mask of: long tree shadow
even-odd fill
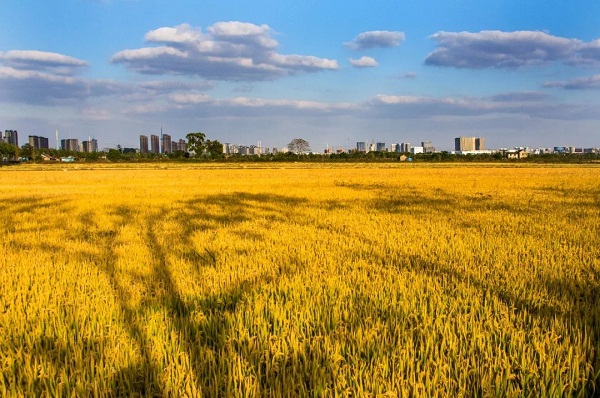
[[[515,204],[500,200],[491,194],[480,192],[461,195],[450,193],[440,188],[436,188],[429,191],[424,191],[413,186],[396,186],[379,183],[365,184],[361,183],[335,182],[336,186],[348,188],[353,190],[373,193],[374,197],[368,201],[371,207],[379,211],[392,214],[419,215],[433,212],[453,217],[457,212],[466,211],[470,212],[479,211],[505,211],[515,214],[525,214],[534,208],[534,204],[530,202]]]
[[[226,381],[213,377],[228,368],[227,359],[217,354],[222,351],[229,335],[228,315],[236,312],[239,303],[254,290],[266,283],[276,282],[271,274],[264,274],[239,280],[217,294],[203,295],[201,291],[193,297],[183,297],[179,291],[169,261],[172,251],[161,239],[161,223],[167,220],[176,221],[180,228],[177,232],[177,246],[189,249],[181,253],[188,258],[201,264],[193,268],[194,278],[202,278],[202,266],[215,267],[219,261],[218,255],[208,250],[204,253],[195,252],[192,238],[197,230],[216,229],[241,223],[258,214],[274,220],[282,220],[290,216],[295,206],[301,204],[304,200],[280,195],[233,193],[198,198],[152,210],[147,215],[140,215],[139,209],[128,206],[119,206],[110,211],[116,220],[109,230],[101,231],[95,223],[93,213],[85,213],[81,217],[82,230],[76,232],[75,237],[83,238],[91,244],[102,248],[95,261],[109,279],[120,308],[120,317],[129,335],[140,351],[142,364],[136,369],[129,367],[118,372],[113,381],[113,391],[114,395],[135,394],[146,396],[159,396],[166,391],[160,380],[161,365],[152,356],[151,347],[156,344],[147,333],[142,314],[148,311],[154,312],[162,311],[176,334],[183,353],[189,358],[196,386],[203,394],[211,396],[226,396]],[[127,273],[127,279],[146,292],[146,299],[137,307],[132,307],[128,288],[118,276],[124,272],[118,269],[117,260],[119,256],[117,252],[119,232],[140,217],[144,218],[139,225],[145,232],[145,244],[150,254],[150,268],[146,274]],[[193,321],[190,313],[200,311],[204,316],[204,322]],[[291,272],[291,268],[284,267],[273,275],[277,278]],[[208,350],[217,353],[210,361],[203,357]]]
[[[529,283],[530,289],[536,289],[545,292],[555,303],[535,302],[521,296],[506,280],[496,284],[472,275],[467,275],[457,269],[439,262],[432,262],[419,255],[411,255],[404,264],[396,265],[414,272],[419,272],[438,280],[445,280],[444,285],[450,287],[463,283],[477,290],[480,294],[483,302],[492,299],[497,299],[512,311],[522,315],[525,314],[541,321],[543,326],[550,327],[556,319],[561,319],[564,325],[568,325],[579,334],[575,339],[579,339],[587,334],[590,340],[589,346],[595,349],[600,346],[600,281],[597,270],[590,271],[589,278],[577,283],[547,276],[538,277]],[[580,393],[593,394],[598,394],[596,385],[600,379],[600,356],[593,355],[588,359],[591,369],[586,367],[587,377],[580,387]],[[519,375],[510,382],[520,388],[524,387]]]
[[[160,396],[167,394],[162,374],[165,366],[153,353],[153,347],[159,344],[148,330],[146,314],[164,313],[166,327],[174,332],[179,349],[189,360],[193,376],[190,381],[205,396],[228,396],[226,380],[215,375],[230,377],[230,358],[220,355],[226,348],[233,331],[230,318],[243,308],[245,300],[268,283],[278,283],[279,278],[292,276],[296,268],[282,266],[275,272],[263,273],[234,280],[217,293],[183,294],[178,286],[173,257],[181,257],[196,266],[190,268],[191,278],[203,278],[208,269],[219,270],[223,260],[219,253],[211,250],[209,244],[197,246],[196,234],[232,228],[257,217],[279,222],[296,221],[296,208],[307,204],[304,199],[272,194],[254,194],[242,192],[199,197],[165,206],[152,206],[144,210],[132,205],[111,207],[86,211],[80,214],[79,228],[69,232],[71,240],[82,240],[98,250],[80,253],[87,259],[94,263],[107,277],[119,307],[119,321],[139,352],[140,363],[122,366],[109,381],[112,395]],[[483,294],[498,299],[509,307],[549,322],[558,317],[566,323],[575,321],[574,328],[591,330],[594,346],[600,346],[598,305],[599,279],[598,270],[591,268],[589,281],[577,285],[558,279],[542,276],[535,280],[548,295],[571,303],[571,312],[557,305],[534,303],[517,295],[507,285],[490,285],[489,281],[467,276],[449,265],[431,262],[418,254],[397,265],[434,277],[471,285]],[[148,256],[145,262],[148,268],[144,274],[122,268],[119,262],[124,242],[122,232],[128,228],[140,229]],[[69,209],[68,204],[24,199],[15,204],[15,209],[25,212],[35,209],[37,204]],[[422,205],[435,206],[449,212],[455,202],[454,198],[438,191],[439,201],[416,201]],[[146,292],[139,305],[132,305],[131,284]],[[98,212],[109,212],[112,221],[109,226],[100,226],[96,219]],[[44,342],[62,354],[44,360],[66,361],[58,342]],[[376,211],[390,211],[390,200],[384,198],[381,206],[375,208]],[[173,221],[178,227],[172,231],[164,231],[165,221]],[[260,231],[252,231],[252,240],[266,238]],[[395,207],[410,208],[414,202],[395,203]],[[390,264],[385,258],[371,258],[369,261]],[[593,371],[600,369],[599,361],[596,357]],[[199,312],[203,314],[202,321],[193,315]],[[44,219],[43,224],[52,225],[52,220]],[[327,204],[336,207],[335,201]],[[175,242],[178,250],[171,247]]]

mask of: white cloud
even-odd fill
[[[195,29],[187,24],[183,24],[175,27],[163,27],[146,33],[145,37],[145,41],[152,42],[174,44],[194,43],[200,41],[203,37],[200,29]]]
[[[398,46],[401,42],[405,40],[405,33],[398,31],[367,31],[360,34],[350,42],[344,43],[347,48],[354,50],[365,50],[375,48],[389,48]]]
[[[579,51],[579,56],[573,61],[576,63],[597,65],[600,61],[600,39],[596,39],[596,40],[582,45]]]
[[[106,80],[87,80],[81,78],[28,70],[20,70],[9,67],[0,67],[0,102],[17,102],[33,104],[47,104],[73,103],[92,97],[111,95],[121,92],[123,88],[120,84]]]
[[[334,60],[324,59],[312,56],[292,55],[288,55],[272,54],[271,61],[277,66],[287,68],[292,68],[298,70],[309,71],[330,70],[334,70],[338,68],[338,63]]]
[[[449,66],[459,68],[505,68],[547,64],[553,62],[562,62],[570,64],[577,64],[594,63],[600,61],[600,45],[597,41],[585,43],[577,39],[571,39],[554,36],[544,32],[536,31],[517,31],[513,32],[493,31],[482,31],[477,33],[465,32],[439,32],[429,37],[438,42],[438,47],[426,57],[425,64],[439,66]]]
[[[500,102],[511,102],[517,101],[521,102],[528,101],[542,101],[548,99],[549,95],[544,93],[532,91],[526,91],[522,92],[515,92],[503,93],[492,96],[489,98],[493,101]]]
[[[369,113],[372,117],[407,118],[422,119],[430,117],[446,115],[457,117],[470,117],[491,114],[499,114],[524,115],[535,118],[557,120],[600,119],[600,110],[598,106],[590,106],[558,103],[545,101],[545,95],[536,100],[525,95],[520,98],[514,93],[507,93],[504,98],[500,93],[496,98],[468,97],[439,97],[379,95],[367,102]],[[511,95],[514,99],[510,100]]]
[[[181,104],[196,104],[212,102],[212,100],[207,94],[201,93],[200,94],[196,93],[186,93],[184,94],[173,94],[169,96],[170,100],[176,103]]]
[[[556,87],[575,90],[596,89],[600,89],[600,75],[592,75],[594,76],[573,79],[568,81],[552,82],[546,82],[542,85],[545,87]]]
[[[140,89],[147,90],[151,91],[155,93],[167,93],[175,91],[207,90],[211,89],[215,86],[211,83],[206,81],[205,82],[162,80],[160,81],[150,81],[142,82],[137,85]]]
[[[223,99],[216,99],[202,93],[177,93],[169,96],[167,102],[150,104],[140,104],[129,108],[128,113],[163,113],[170,117],[228,117],[249,119],[267,117],[350,117],[356,119],[427,120],[447,117],[468,119],[486,116],[508,115],[550,120],[599,120],[600,110],[597,106],[590,106],[551,102],[544,93],[524,92],[499,94],[491,97],[454,97],[404,96],[381,94],[363,102],[354,103],[340,102],[333,103],[290,99],[273,99],[242,97]]]
[[[87,66],[87,62],[63,54],[33,50],[12,50],[4,53],[0,53],[0,62],[6,66],[21,70],[25,70],[49,72],[55,74],[70,75],[76,72],[77,70]]]
[[[147,33],[145,37],[148,42],[163,44],[163,46],[124,50],[113,54],[112,63],[123,63],[131,70],[146,74],[165,74],[201,76],[207,79],[237,81],[270,80],[289,75],[339,69],[337,61],[308,55],[289,55],[279,54],[276,50],[278,43],[271,36],[271,29],[266,25],[258,25],[236,21],[215,23],[203,33],[200,28],[194,28],[186,24],[173,27],[163,27]]]
[[[207,29],[207,32],[215,39],[229,42],[252,43],[262,48],[269,49],[274,49],[278,47],[278,42],[269,36],[271,31],[268,25],[260,25],[260,26],[250,23],[246,23],[235,21],[229,22],[219,22],[214,24]]]
[[[113,55],[112,60],[114,62],[132,62],[136,60],[153,59],[164,56],[165,57],[170,57],[187,58],[189,54],[186,52],[171,47],[161,46],[162,47],[145,48],[133,50],[122,50]]]
[[[379,65],[378,64],[376,60],[370,57],[364,56],[359,59],[354,59],[350,58],[349,61],[350,62],[352,66],[359,68],[375,67]]]

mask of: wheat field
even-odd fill
[[[149,165],[132,166],[34,165],[0,169],[0,282],[0,396],[206,396],[210,397],[307,396],[587,396],[600,395],[600,166],[522,167],[387,164],[307,165]]]

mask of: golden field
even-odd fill
[[[439,166],[411,164],[349,165],[168,165],[138,166],[30,165],[0,169],[0,396],[200,396],[221,397],[288,396],[587,396],[600,394],[600,166],[562,167]]]

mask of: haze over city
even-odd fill
[[[139,146],[139,136],[165,132],[178,139],[193,131],[204,131],[209,138],[225,142],[281,147],[297,136],[306,139],[317,152],[328,146],[354,147],[358,141],[411,142],[431,141],[439,151],[453,149],[455,136],[485,136],[488,147],[573,145],[583,147],[600,146],[600,2],[588,0],[575,2],[519,1],[329,1],[207,1],[63,0],[48,2],[9,0],[0,2],[0,128],[49,137],[59,128],[62,138],[96,138],[102,146]]]

